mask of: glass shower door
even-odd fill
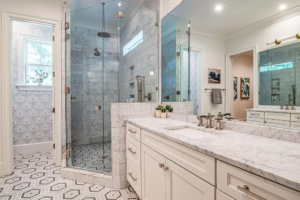
[[[105,153],[104,148],[104,108],[103,77],[102,58],[103,38],[98,36],[98,33],[102,32],[102,24],[103,6],[102,5],[69,12],[66,17],[71,26],[66,31],[66,108],[66,126],[67,136],[66,140],[67,158],[67,167],[75,168],[104,173],[105,163],[108,157]],[[81,23],[88,20],[92,23],[97,24],[97,26],[89,26],[83,23]],[[91,18],[91,13],[97,13],[97,17]],[[108,174],[112,170],[106,170]]]

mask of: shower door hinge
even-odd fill
[[[70,39],[70,34],[66,34],[65,39]]]
[[[69,22],[65,22],[65,29],[69,29]]]
[[[69,94],[70,92],[70,88],[69,87],[65,87],[65,94]]]
[[[55,41],[55,36],[53,36],[53,41]]]
[[[67,143],[67,149],[70,149],[71,147],[71,143]]]
[[[53,144],[53,149],[55,149],[55,144]]]
[[[186,31],[187,34],[190,35],[190,31]]]
[[[176,52],[178,53],[175,55],[180,56],[180,52]]]
[[[177,91],[177,95],[180,95],[180,91]]]
[[[155,22],[155,26],[159,26],[159,22]],[[162,23],[161,26],[162,28]]]
[[[159,91],[159,87],[156,87],[156,90]]]
[[[68,150],[66,150],[66,157],[70,157],[70,151]]]
[[[259,94],[260,96],[260,91]]]
[[[55,108],[52,108],[52,111],[50,112],[55,113]]]
[[[55,72],[53,72],[53,77],[55,77]]]

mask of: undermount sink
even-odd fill
[[[187,129],[191,129],[200,131],[199,128],[187,125],[181,125],[183,126],[179,126],[167,127],[163,129],[170,130],[178,130]]]

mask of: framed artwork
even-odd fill
[[[220,84],[221,82],[221,69],[215,69],[209,68],[208,71],[208,83],[215,83]]]
[[[234,99],[237,99],[237,91],[238,93],[237,86],[237,77],[233,77],[234,93]]]
[[[241,99],[249,99],[250,97],[250,78],[241,78]]]

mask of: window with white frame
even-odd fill
[[[24,72],[23,76],[24,84],[29,85],[52,86],[52,41],[41,40],[32,38],[23,38],[23,49],[24,53],[23,60],[23,72]]]
[[[125,56],[125,55],[136,47],[143,42],[143,30],[141,31],[130,41],[123,47],[123,56]]]

